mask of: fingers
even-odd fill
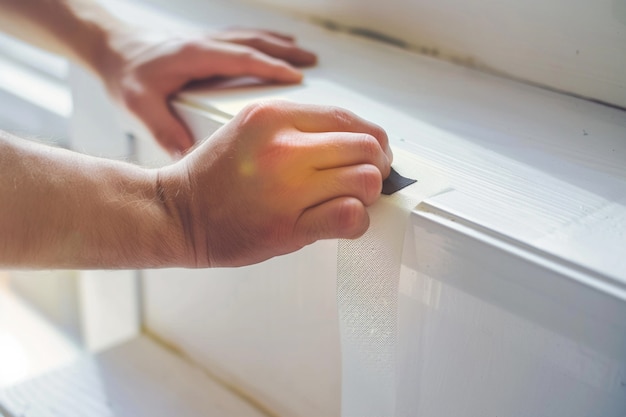
[[[382,177],[378,168],[372,165],[366,164],[355,165],[355,166],[336,168],[319,172],[311,178],[311,182],[303,187],[299,190],[300,201],[292,200],[295,203],[302,207],[312,207],[340,197],[352,197],[358,199],[364,206],[368,206],[374,203],[380,196],[382,188]]]
[[[223,76],[230,77],[247,75],[259,77],[268,80],[289,83],[296,83],[301,81],[302,73],[283,60],[272,57],[251,47],[221,42],[203,43],[199,42],[187,47],[184,53],[185,68],[189,71],[188,79],[202,79],[214,76]]]
[[[369,217],[364,205],[357,199],[350,197],[339,197],[308,209],[303,212],[295,225],[294,232],[301,245],[307,245],[321,239],[342,238],[352,239],[357,238],[364,234],[369,226]]]
[[[316,55],[299,47],[291,41],[286,40],[273,36],[260,36],[258,37],[246,37],[229,41],[229,42],[247,46],[255,49],[268,55],[285,61],[297,66],[310,66],[315,64],[317,60]]]
[[[241,34],[270,35],[291,42],[295,42],[294,36],[280,32],[264,29],[254,29],[243,27],[233,26],[213,36],[218,39],[226,39],[231,38],[234,36],[241,36]]]
[[[260,30],[260,32],[265,33],[270,35],[287,41],[294,42],[295,42],[295,37],[291,35],[280,32],[268,30]]]
[[[296,66],[311,66],[315,64],[317,60],[316,55],[299,47],[294,43],[273,37],[258,37],[260,38],[245,39],[235,42],[239,44],[249,46],[275,58],[281,59]]]
[[[391,162],[381,145],[380,140],[370,134],[364,133],[340,132],[334,132],[330,133],[318,133],[308,134],[301,140],[306,143],[307,153],[307,158],[316,169],[323,170],[340,167],[344,167],[362,164],[371,164],[378,168],[383,179],[389,175]]]
[[[315,64],[317,60],[316,55],[298,46],[292,36],[272,31],[258,30],[235,29],[235,30],[226,31],[212,36],[212,39],[248,46],[253,48],[273,57],[278,58],[297,66],[310,66]]]
[[[257,135],[262,145],[249,143],[259,151],[255,159],[256,169],[260,172],[270,172],[277,173],[298,182],[293,184],[283,180],[279,187],[287,189],[298,189],[298,207],[308,207],[336,197],[340,195],[357,197],[369,205],[372,201],[371,195],[377,197],[381,190],[382,179],[389,176],[391,161],[385,150],[388,151],[387,136],[381,128],[363,120],[347,123],[348,128],[353,128],[356,132],[335,131],[318,133],[303,132],[290,126],[298,118],[289,113],[293,110],[297,112],[307,110],[324,116],[323,107],[302,105],[278,101],[257,102],[246,107],[233,120],[231,126],[246,126],[246,137]],[[361,193],[363,184],[369,184],[365,189],[369,192],[373,190],[373,194]],[[277,132],[267,126],[282,126]],[[359,179],[349,178],[347,174],[360,176]],[[346,126],[334,126],[346,130]],[[361,133],[370,130],[373,134]],[[362,166],[368,166],[365,172]]]
[[[149,94],[145,94],[128,100],[127,104],[129,108],[148,128],[159,144],[170,154],[174,155],[183,153],[193,146],[194,141],[187,129],[179,119],[174,114],[166,101],[161,97],[153,97]]]
[[[389,145],[388,137],[385,131],[379,126],[362,118],[347,110],[341,108],[328,106],[319,106],[289,103],[288,113],[293,117],[294,126],[301,131],[306,132],[347,132],[360,133],[369,135],[377,140],[380,146],[389,159],[390,164],[393,159],[393,155]]]
[[[153,123],[150,128],[151,132],[157,141],[169,154],[174,156],[182,154],[189,150],[193,146],[194,142],[190,134],[180,120],[171,113],[171,111],[167,109],[160,120]]]

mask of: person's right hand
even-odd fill
[[[273,101],[250,105],[185,158],[158,172],[158,192],[168,213],[172,215],[179,228],[184,264],[194,267],[239,266],[255,263],[297,250],[320,239],[335,238],[357,238],[370,226],[366,208],[379,198],[383,179],[389,175],[392,156],[384,129],[342,109]]]

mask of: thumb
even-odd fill
[[[296,224],[295,229],[296,236],[300,238],[302,244],[307,245],[321,239],[343,238],[354,239],[363,235],[369,226],[369,217],[364,205],[360,200],[352,197],[339,197],[313,207],[309,208],[302,213]]]

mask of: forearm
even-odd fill
[[[99,74],[103,72],[109,61],[111,37],[116,33],[128,30],[126,25],[111,15],[94,1],[81,0],[0,0],[0,26],[2,30],[37,46],[65,56]]]
[[[132,268],[170,266],[179,264],[184,254],[180,226],[161,200],[157,188],[157,171],[144,169],[128,164],[91,157],[32,143],[4,134],[0,134],[0,249],[0,267],[63,268]]]

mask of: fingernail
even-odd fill
[[[284,78],[280,81],[295,82],[299,82],[303,80],[304,74],[300,71],[295,68],[288,66],[289,67],[285,67],[288,72],[289,76]]]
[[[317,57],[315,54],[305,50],[301,50],[301,51],[298,58],[298,64],[302,66],[311,66],[316,64],[317,62]]]

